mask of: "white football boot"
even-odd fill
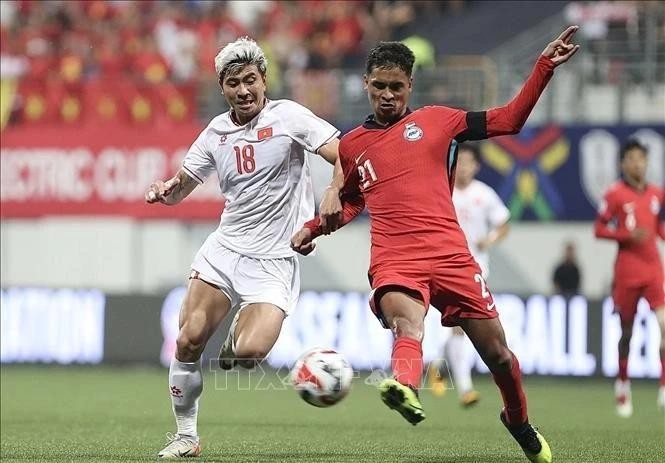
[[[237,360],[235,358],[234,346],[235,330],[239,317],[240,311],[237,311],[230,326],[229,332],[226,339],[221,348],[218,357],[219,367],[224,370],[230,370],[237,364]]]
[[[181,436],[178,434],[167,433],[167,438],[169,442],[165,448],[158,453],[158,459],[172,460],[191,457],[198,457],[201,453],[201,447],[199,439],[197,436]]]
[[[614,386],[616,405],[616,412],[619,417],[626,418],[631,417],[633,413],[632,398],[631,394],[630,381],[624,381],[617,379]]]

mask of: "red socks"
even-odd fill
[[[512,359],[512,367],[510,371],[505,373],[493,373],[493,378],[499,389],[503,399],[505,412],[508,424],[515,426],[528,422],[526,398],[522,387],[520,366],[517,359],[513,354]]]
[[[393,347],[391,363],[394,378],[400,383],[411,387],[415,389],[419,388],[423,371],[423,355],[421,342],[415,339],[407,337],[400,337],[395,340]]]
[[[627,369],[628,365],[628,358],[619,358],[619,367],[618,378],[622,381],[627,381],[628,379]]]

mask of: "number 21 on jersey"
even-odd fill
[[[363,189],[368,188],[371,184],[377,180],[377,176],[373,167],[369,159],[363,163],[357,166],[360,177],[360,184]]]

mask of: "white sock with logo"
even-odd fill
[[[197,436],[197,427],[198,401],[203,389],[203,381],[200,361],[189,363],[181,362],[173,358],[169,371],[169,385],[172,402],[172,407],[175,417],[177,425],[177,433],[180,435]]]
[[[451,335],[448,340],[445,347],[445,351],[454,382],[454,386],[457,391],[459,396],[473,389],[471,374],[471,360],[468,355],[467,342],[465,336]]]

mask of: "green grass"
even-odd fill
[[[199,429],[204,451],[201,461],[248,462],[379,462],[494,463],[525,462],[525,458],[498,420],[501,399],[488,377],[478,378],[477,385],[482,395],[481,402],[473,410],[461,410],[452,391],[442,398],[435,398],[426,390],[421,394],[428,418],[415,428],[381,403],[376,390],[357,380],[349,397],[330,409],[317,409],[306,404],[291,390],[275,391],[215,390],[215,378],[208,374],[200,411]],[[0,459],[7,461],[152,461],[165,442],[164,432],[174,431],[166,380],[166,370],[2,367],[1,386]],[[531,418],[551,444],[556,462],[665,462],[665,416],[656,412],[656,382],[633,382],[635,414],[631,419],[623,420],[614,416],[611,381],[527,378],[526,383]]]

